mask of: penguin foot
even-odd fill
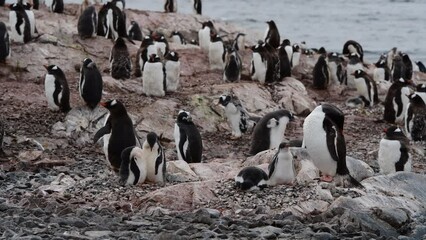
[[[240,136],[231,135],[230,139],[232,140],[236,140],[242,137]]]
[[[328,182],[332,182],[333,181],[333,177],[328,175],[323,175],[320,179],[321,181]]]

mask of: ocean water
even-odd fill
[[[203,0],[203,14],[214,19],[225,20],[259,32],[264,32],[267,26],[266,21],[271,19],[275,21],[279,29],[281,37],[290,39],[292,43],[306,41],[308,46],[318,48],[323,46],[329,51],[341,51],[344,43],[350,39],[356,40],[363,46],[367,60],[371,62],[376,61],[381,53],[386,52],[394,47],[409,54],[412,60],[426,62],[426,0],[358,0],[354,1],[342,0],[261,0]],[[131,8],[158,11],[163,11],[164,0],[126,0],[126,7]],[[192,0],[177,0],[179,13],[192,13]],[[81,0],[65,0],[65,2],[81,2]]]

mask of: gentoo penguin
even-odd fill
[[[177,1],[175,0],[165,0],[164,7],[164,9],[166,13],[173,12],[177,12]]]
[[[387,56],[383,54],[382,54],[380,58],[375,64],[376,69],[375,67],[373,74],[373,78],[376,83],[378,83],[382,81],[391,81],[391,72],[386,63],[386,60]]]
[[[202,0],[193,0],[193,9],[195,14],[197,14],[201,15],[202,13]]]
[[[412,84],[411,81],[401,78],[394,82],[390,87],[387,94],[385,99],[384,120],[389,123],[401,123],[403,122],[406,111],[409,101],[408,97],[411,93],[410,84]]]
[[[279,146],[276,153],[273,158],[271,163],[269,165],[268,185],[273,186],[278,185],[285,184],[292,185],[296,177],[296,173],[295,168],[293,162],[293,156],[290,151],[289,146],[290,146],[288,142],[282,142]]]
[[[10,50],[10,41],[7,29],[5,23],[4,23],[0,21],[0,62],[5,62],[8,57],[9,59],[11,51]]]
[[[83,0],[81,4],[80,5],[78,13],[81,15],[85,9],[93,5],[94,4],[92,0]]]
[[[120,168],[122,161],[121,155],[122,151],[128,147],[136,146],[138,142],[131,118],[129,116],[125,107],[119,100],[114,99],[100,104],[110,111],[105,124],[106,125],[97,131],[94,137],[95,144],[98,140],[106,135],[110,134],[106,140],[104,137],[104,151],[106,150],[105,154],[107,159],[111,165],[112,169],[117,172]]]
[[[252,135],[250,153],[252,156],[262,151],[279,147],[279,144],[283,141],[286,128],[289,121],[293,120],[294,118],[293,114],[287,110],[282,109],[267,114],[259,120],[254,129]]]
[[[353,40],[349,40],[344,44],[342,52],[343,55],[349,55],[353,53],[357,54],[361,62],[363,62],[363,56],[364,54],[362,46],[357,42]]]
[[[87,106],[93,109],[97,106],[101,99],[102,95],[103,86],[103,82],[101,74],[97,68],[96,64],[89,58],[85,58],[83,62],[80,72],[79,89],[80,96],[85,102]]]
[[[250,75],[252,80],[257,80],[262,84],[264,84],[266,75],[267,67],[266,60],[263,53],[264,49],[262,46],[262,43],[258,43],[251,48],[252,52],[252,57],[250,69]]]
[[[32,40],[32,26],[35,22],[31,22],[23,5],[18,3],[15,3],[9,6],[10,10],[9,15],[9,24],[11,27],[10,37],[12,41],[20,43],[26,43]]]
[[[179,57],[178,53],[173,51],[169,51],[165,57],[166,62],[165,60],[166,81],[166,91],[169,92],[175,92],[179,86],[180,70],[180,64]]]
[[[226,49],[225,56],[223,79],[225,82],[237,82],[239,81],[241,77],[242,67],[242,61],[239,52],[234,47],[230,46],[229,45]]]
[[[45,65],[46,70],[48,71],[45,77],[45,94],[48,102],[48,106],[51,110],[55,111],[60,110],[63,112],[67,112],[71,109],[69,101],[70,93],[67,81],[64,73],[58,66],[54,65]]]
[[[345,186],[347,184],[345,180],[349,180],[353,184],[360,187],[360,183],[350,176],[346,161],[346,145],[343,133],[344,119],[344,115],[342,111],[331,104],[324,103],[316,107],[305,119],[303,126],[303,138],[304,145],[314,164],[323,174],[322,181],[331,181],[333,176],[338,175],[342,177],[343,183],[340,181],[338,182]]]
[[[235,139],[241,138],[242,134],[246,132],[248,128],[248,124],[249,114],[246,109],[242,106],[241,102],[236,95],[221,95],[218,103],[224,107],[225,113],[227,120],[232,132],[230,138]]]
[[[405,117],[405,129],[408,136],[411,140],[416,141],[421,141],[426,140],[426,105],[424,101],[426,94],[425,92],[415,92],[409,96],[410,102],[408,105],[407,110]]]
[[[110,64],[111,76],[115,79],[129,79],[131,74],[131,70],[132,66],[129,52],[128,51],[125,41],[120,37],[118,37],[115,41],[114,45],[110,53],[110,60],[109,58]]]
[[[404,76],[406,79],[411,80],[413,75],[413,67],[412,62],[408,55],[409,54],[403,53],[401,54],[402,58],[402,61],[405,67],[405,71]]]
[[[394,59],[397,54],[397,48],[395,47],[391,49],[386,55],[387,55],[386,62],[388,66],[388,67],[393,73],[394,63]],[[393,81],[397,81],[399,78],[397,79],[393,79]]]
[[[410,147],[408,138],[404,134],[401,129],[395,126],[392,126],[385,130],[385,136],[380,142],[378,157],[378,161],[380,169],[380,173],[385,174],[394,173],[398,171],[402,171],[411,172],[411,157],[409,151]]]
[[[108,1],[112,3],[116,6],[122,11],[125,9],[125,0],[110,0]]]
[[[415,62],[418,67],[420,72],[425,73],[426,73],[426,68],[424,64],[420,61],[416,61],[418,62]]]
[[[28,17],[30,24],[31,32],[31,36],[32,38],[36,36],[37,31],[36,26],[35,16],[33,11],[32,4],[31,4],[27,2],[23,2],[23,6]]]
[[[159,141],[157,134],[153,132],[147,133],[146,139],[142,147],[142,156],[146,162],[147,172],[147,176],[146,180],[150,182],[165,184],[166,180],[166,160],[164,151]]]
[[[392,75],[393,81],[397,81],[401,78],[403,78],[409,80],[411,79],[406,78],[405,73],[406,75],[406,68],[401,55],[399,55],[399,54],[394,57],[393,62]]]
[[[236,50],[238,51],[240,50],[240,46],[245,47],[244,42],[245,40],[244,39],[246,34],[242,33],[238,33],[232,43],[232,47]]]
[[[48,8],[50,12],[61,13],[63,13],[64,9],[64,4],[63,0],[45,0],[45,3]]]
[[[329,69],[330,77],[330,84],[338,85],[343,84],[347,85],[346,76],[346,71],[342,60],[337,52],[330,52],[327,56],[327,64]]]
[[[169,45],[167,40],[163,34],[159,32],[154,32],[151,37],[153,38],[155,47],[156,47],[156,54],[160,51],[163,56],[164,56],[168,53],[169,49]],[[153,53],[148,53],[151,54]]]
[[[318,60],[314,67],[313,72],[313,87],[317,89],[327,89],[328,86],[330,81],[330,74],[325,56],[321,55],[318,59]]]
[[[97,17],[96,10],[94,6],[88,6],[79,17],[78,22],[78,32],[79,36],[83,39],[87,38],[96,37],[97,31]]]
[[[166,82],[166,78],[165,69],[163,64],[157,54],[152,54],[149,58],[148,62],[145,63],[142,75],[143,88],[142,89],[144,93],[148,96],[152,96],[161,97],[165,96]]]
[[[107,32],[105,33],[105,37],[114,39],[114,40],[119,37],[127,38],[126,20],[124,12],[118,8],[115,4],[109,2],[106,4],[108,9],[107,11],[106,18]]]
[[[147,160],[145,157],[142,149],[135,146],[131,146],[124,149],[121,154],[121,158],[122,160],[119,172],[120,176],[120,183],[123,185],[136,185],[144,183],[146,179],[147,175]]]
[[[202,158],[202,152],[203,148],[202,139],[199,131],[194,123],[193,124],[192,118],[189,112],[180,109],[175,125],[174,132],[174,136],[178,157],[179,160],[183,160],[189,163],[197,163],[201,162]]]
[[[208,53],[210,68],[212,70],[223,70],[224,66],[224,56],[225,50],[222,38],[217,34],[211,36],[211,38],[209,48],[209,53]]]
[[[153,40],[150,36],[145,36],[142,42],[140,47],[137,52],[136,56],[135,67],[135,71],[134,76],[138,77],[142,76],[142,73],[144,68],[144,64],[148,61],[150,54],[156,54],[157,51]]]
[[[293,68],[299,65],[300,61],[301,51],[300,45],[296,43],[297,44],[293,44],[292,49],[293,49],[293,53],[291,57],[291,64],[292,68]]]
[[[202,27],[198,32],[199,44],[202,50],[206,52],[208,52],[210,43],[211,34],[212,32],[215,36],[217,34],[216,30],[214,27],[213,23],[211,21],[207,21],[202,23]]]
[[[351,74],[360,69],[363,70],[363,65],[357,53],[351,53],[349,56],[349,60],[347,66],[346,73],[347,71],[347,86],[350,88],[355,88],[354,75]]]
[[[268,27],[265,33],[264,41],[265,43],[269,43],[273,48],[278,48],[280,45],[280,35],[277,27],[274,21],[272,20],[266,22],[268,25]]]
[[[186,44],[186,41],[183,35],[178,31],[173,31],[170,36],[172,40],[172,42],[182,45]]]
[[[244,191],[249,190],[247,191],[259,190],[263,189],[267,187],[268,175],[261,169],[257,167],[251,166],[250,167],[246,167],[241,170],[237,175],[235,178],[236,188]]]
[[[262,45],[264,49],[263,53],[266,61],[266,66],[265,83],[271,83],[279,80],[280,75],[279,70],[280,72],[279,62],[279,58],[277,50],[268,43],[265,43]]]
[[[100,9],[98,13],[97,30],[97,35],[105,37],[108,31],[107,16],[109,8],[110,5],[104,4]]]
[[[143,39],[142,33],[140,28],[137,22],[135,21],[131,21],[128,29],[128,33],[129,39],[133,40],[142,41]]]
[[[376,83],[365,71],[358,69],[360,70],[356,70],[353,74],[355,78],[354,79],[354,80],[358,95],[363,96],[367,101],[366,103],[365,101],[365,106],[374,106],[372,105],[379,103],[378,94]]]
[[[280,72],[279,80],[281,80],[286,77],[291,77],[291,64],[292,50],[290,53],[289,48],[291,48],[290,43],[291,42],[287,39],[283,41],[278,50],[279,64],[279,74]],[[288,55],[291,54],[290,56]]]

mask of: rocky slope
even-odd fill
[[[80,40],[77,35],[76,23],[78,6],[68,4],[64,15],[52,14],[43,9],[35,12],[38,30],[42,35],[36,40],[24,45],[12,44],[12,56],[5,65],[0,65],[0,116],[6,124],[5,149],[7,156],[1,156],[0,187],[0,216],[2,220],[0,231],[1,238],[68,239],[124,238],[146,239],[215,238],[318,239],[359,239],[384,237],[421,238],[426,232],[425,204],[426,200],[424,145],[417,144],[413,151],[413,173],[401,173],[385,176],[377,175],[377,151],[382,131],[388,125],[375,121],[381,118],[383,107],[379,105],[368,109],[348,109],[343,102],[355,93],[336,87],[327,91],[313,91],[310,86],[311,73],[316,57],[304,56],[300,67],[294,71],[294,77],[272,86],[262,86],[250,81],[247,77],[251,51],[242,51],[245,73],[240,83],[223,84],[221,71],[209,71],[207,55],[196,46],[171,44],[171,48],[179,52],[182,62],[180,91],[161,98],[148,98],[141,93],[141,79],[133,79],[123,82],[112,79],[108,72],[108,59],[112,41],[102,38]],[[253,157],[248,156],[250,141],[249,133],[238,140],[231,140],[229,130],[220,108],[214,105],[220,95],[231,90],[241,99],[250,113],[261,116],[270,111],[284,107],[296,113],[299,118],[288,126],[286,138],[301,139],[303,118],[319,102],[327,101],[338,105],[346,114],[345,135],[352,169],[363,182],[366,190],[338,188],[331,184],[317,183],[318,172],[301,149],[294,149],[298,171],[297,183],[292,186],[280,186],[257,192],[240,192],[235,190],[232,178],[243,166],[254,165],[266,168],[273,151],[268,151]],[[100,145],[92,143],[93,134],[98,129],[106,110],[100,108],[92,112],[85,108],[77,93],[78,67],[86,56],[92,58],[103,72],[104,86],[103,100],[114,98],[122,100],[136,124],[136,128],[142,139],[148,131],[162,133],[168,161],[168,182],[165,187],[149,184],[125,188],[118,184],[118,177],[108,169]],[[180,109],[190,110],[201,131],[204,143],[203,163],[189,164],[177,160],[172,132],[175,118]],[[197,16],[126,10],[128,19],[138,21],[145,31],[157,29],[168,33],[174,30],[184,30],[189,35],[194,34],[205,18]],[[48,111],[44,92],[44,64],[56,64],[64,70],[70,86],[72,111],[66,115]],[[220,22],[215,22],[221,31],[230,35],[240,32],[248,33],[246,44],[254,43],[259,36],[246,30]],[[8,22],[8,11],[1,10],[0,21]],[[138,44],[128,46],[134,58]],[[416,81],[426,80],[425,76],[417,74]]]

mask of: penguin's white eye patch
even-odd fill
[[[395,129],[394,133],[395,132],[401,132],[401,130],[402,129],[399,128]]]
[[[57,70],[58,68],[59,67],[55,66],[51,68],[54,70]]]
[[[272,128],[278,125],[277,123],[279,122],[274,118],[273,118],[269,120],[267,124],[267,128]]]
[[[114,100],[111,102],[111,106],[113,106],[117,104],[117,102],[118,101]]]
[[[175,54],[174,52],[173,52],[171,52],[171,56],[173,56],[174,58]]]

